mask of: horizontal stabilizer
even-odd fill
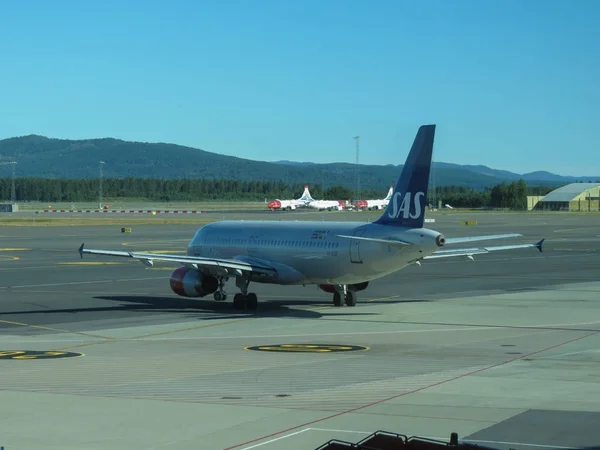
[[[457,244],[471,242],[499,239],[509,238],[516,237],[521,237],[523,234],[513,233],[511,234],[492,235],[474,236],[460,237],[450,238],[446,238],[446,245]]]
[[[369,238],[354,236],[341,235],[337,235],[337,237],[346,239],[364,241],[378,243],[388,245],[405,246],[409,246],[413,245],[412,243],[399,240],[394,240],[374,238]]]
[[[536,248],[542,253],[542,246],[545,239],[543,239],[534,244],[519,244],[496,246],[491,246],[475,248],[453,249],[446,249],[437,251],[423,258],[425,260],[443,258],[464,256],[473,259],[472,256],[479,254],[486,254],[495,251],[512,250],[526,248]]]

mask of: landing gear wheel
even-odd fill
[[[258,300],[256,294],[252,293],[248,293],[246,297],[246,305],[247,309],[252,310],[256,310],[258,306]]]
[[[339,307],[342,306],[341,294],[338,292],[334,292],[333,297],[333,303],[335,307]]]
[[[350,307],[352,307],[356,306],[357,299],[356,292],[355,292],[348,290],[346,294],[345,300],[345,304]]]
[[[216,291],[213,296],[215,301],[222,301],[226,300],[227,296],[226,295],[223,291]]]
[[[235,309],[240,310],[245,309],[246,305],[246,298],[243,294],[239,293],[238,293],[234,295],[233,303]]]

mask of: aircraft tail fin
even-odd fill
[[[390,200],[392,196],[393,192],[394,186],[390,186],[387,196],[383,199],[386,200]]]
[[[299,199],[299,200],[310,201],[314,201],[314,200],[311,196],[310,192],[309,191],[309,187],[307,184],[304,189],[304,191],[302,195]]]
[[[375,223],[383,225],[396,226],[402,226],[412,228],[422,228],[424,223],[425,208],[426,206],[430,172],[436,125],[423,125],[419,129],[395,187],[387,207],[383,214]]]

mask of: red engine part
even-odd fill
[[[277,209],[281,208],[281,202],[278,200],[274,200],[267,205],[269,209]]]
[[[184,267],[179,267],[170,275],[170,284],[172,291],[178,295],[186,297],[202,297],[215,292],[218,288],[218,281],[216,277],[208,275],[204,275],[195,270]]]
[[[360,209],[369,207],[368,206],[368,202],[365,200],[360,200],[356,202],[355,207]]]

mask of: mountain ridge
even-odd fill
[[[354,188],[356,169],[355,163],[346,162],[319,163],[288,161],[263,161],[220,154],[197,148],[162,142],[129,141],[108,137],[75,140],[48,137],[36,134],[0,139],[0,163],[17,160],[16,177],[71,178],[99,178],[100,160],[104,161],[103,176],[107,178],[124,178],[128,177],[177,179],[191,178],[283,181],[290,184],[319,184],[325,187],[339,185]],[[504,182],[510,182],[523,178],[529,185],[554,186],[579,181],[599,181],[600,177],[581,177],[563,176],[544,171],[535,171],[524,174],[518,174],[504,170],[493,169],[483,165],[463,165],[441,162],[434,162],[436,186],[456,185],[479,190]],[[360,164],[361,187],[365,189],[379,189],[394,183],[402,165],[364,165]],[[11,170],[9,165],[0,165],[0,178],[10,176]]]

